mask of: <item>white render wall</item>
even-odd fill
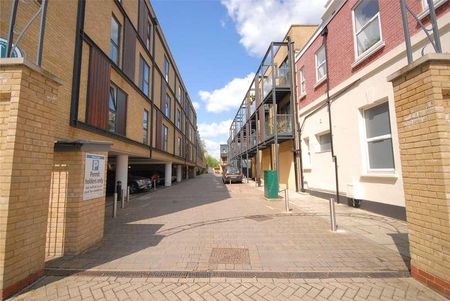
[[[338,162],[339,186],[340,194],[355,198],[405,207],[401,166],[395,113],[393,89],[392,84],[385,79],[406,64],[405,45],[401,44],[380,59],[369,65],[329,92],[332,98],[331,110],[332,115],[334,147]],[[367,171],[367,158],[364,138],[365,132],[362,116],[362,109],[381,103],[389,101],[390,118],[395,167],[395,173],[371,173]],[[335,194],[335,179],[334,166],[331,156],[331,152],[318,152],[317,134],[329,131],[328,114],[326,106],[307,118],[302,129],[302,143],[305,138],[309,138],[311,166],[304,166],[304,172],[305,188]],[[450,13],[439,19],[439,24],[442,29],[441,42],[445,52],[450,52]],[[325,101],[325,95],[300,110],[300,124],[302,124],[305,116]],[[425,41],[424,34],[420,32],[412,38],[413,45],[420,46],[415,48],[414,59],[418,58]],[[307,162],[306,155],[306,146],[303,142],[302,146],[303,156],[303,162]],[[431,47],[427,45],[425,53],[431,52]],[[339,92],[337,99],[332,97]]]

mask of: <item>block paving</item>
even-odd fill
[[[126,208],[120,210],[116,219],[110,218],[110,207],[106,209],[105,237],[97,247],[79,255],[59,258],[47,262],[47,275],[28,289],[15,296],[13,300],[447,300],[440,295],[409,277],[406,223],[342,205],[337,205],[339,231],[335,233],[329,231],[328,201],[305,195],[291,194],[291,213],[284,212],[284,201],[266,201],[261,190],[254,183],[223,185],[219,177],[204,175],[169,188],[134,196]]]

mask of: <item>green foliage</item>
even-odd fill
[[[207,161],[207,165],[210,167],[215,167],[219,165],[219,164],[218,160],[213,157],[209,154],[207,154],[206,161]]]

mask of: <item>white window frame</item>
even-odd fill
[[[302,96],[306,95],[306,85],[305,72],[304,68],[306,67],[302,66],[299,71],[299,81],[300,93],[300,97],[304,97]]]
[[[145,59],[141,56],[140,56],[142,67],[141,81],[140,83],[141,87],[141,91],[148,97],[150,96],[150,75],[151,77],[150,70],[151,70]],[[147,69],[148,79],[146,80],[144,75],[145,73],[145,69]],[[145,83],[147,86],[147,90],[145,90]]]
[[[317,84],[320,83],[326,79],[328,74],[327,65],[326,66],[327,60],[325,48],[325,45],[323,45],[316,51],[315,56],[316,75],[316,82]],[[325,58],[323,62],[319,65],[318,62],[318,53],[323,50],[324,52],[324,56]],[[321,66],[325,65],[325,74],[320,78],[317,76],[319,75],[318,71]]]
[[[311,154],[311,148],[310,141],[309,137],[306,137],[302,139],[302,141],[304,148],[303,152],[305,156],[304,155],[303,166],[304,164],[303,169],[306,170],[311,169],[312,165]]]
[[[315,135],[316,137],[317,142],[317,146],[316,153],[324,153],[331,152],[331,132],[329,131],[325,131],[320,133],[319,133]],[[330,135],[330,149],[324,150],[323,148],[322,150],[322,145],[320,139],[321,136],[325,136],[323,135]]]
[[[352,12],[352,18],[354,46],[355,62],[360,61],[369,56],[375,51],[379,49],[384,43],[381,23],[381,15],[379,10],[377,14],[372,17],[357,33],[356,29],[356,25],[355,10],[364,0],[359,0],[357,4],[353,7]],[[374,44],[364,52],[358,55],[358,44],[357,35],[367,28],[368,25],[372,23],[375,18],[378,18],[378,23],[380,35],[380,40]],[[378,4],[380,1],[378,0]]]
[[[170,119],[171,117],[171,104],[172,100],[170,96],[167,93],[166,95],[164,111],[165,116]]]
[[[395,169],[396,163],[395,165],[394,147],[394,143],[392,135],[391,112],[389,105],[388,99],[383,99],[382,101],[378,101],[368,106],[366,106],[360,109],[362,122],[362,127],[361,131],[363,147],[365,155],[365,164],[366,173],[395,174]],[[384,104],[384,103],[388,102],[389,116],[389,120],[391,132],[390,134],[383,135],[371,138],[367,138],[366,127],[366,123],[365,112],[377,106]],[[384,140],[390,138],[392,143],[393,160],[394,168],[370,168],[370,160],[368,147],[368,143],[371,142]]]
[[[112,14],[111,23],[110,43],[110,47],[109,58],[118,66],[120,66],[121,60],[121,49],[122,29],[122,25],[119,21],[115,16],[116,15]],[[117,25],[118,29],[118,33],[117,42],[113,40],[112,33],[112,24],[114,23]],[[115,61],[113,57],[112,56],[112,50],[114,47],[117,51],[117,57]]]

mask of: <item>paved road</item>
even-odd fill
[[[223,185],[218,177],[204,175],[171,187],[134,198],[127,208],[119,211],[118,218],[110,219],[107,212],[105,236],[101,245],[81,255],[53,260],[47,263],[49,275],[19,296],[17,300],[116,300],[315,300],[445,300],[440,296],[408,277],[408,255],[405,246],[406,225],[402,222],[346,207],[338,207],[340,231],[336,234],[329,231],[325,201],[309,197],[293,197],[292,213],[285,213],[283,202],[266,201],[261,191],[250,184]]]

